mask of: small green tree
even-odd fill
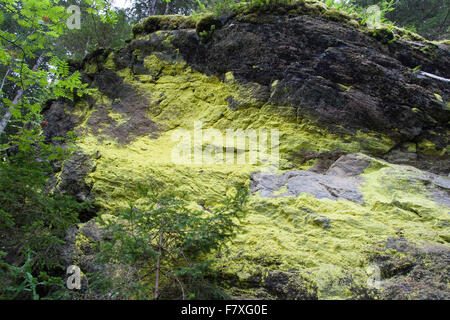
[[[0,299],[16,299],[40,298],[37,289],[42,290],[49,284],[46,272],[50,274],[62,271],[60,263],[59,249],[64,242],[65,233],[68,227],[78,222],[78,213],[91,204],[85,203],[79,203],[71,197],[62,195],[49,193],[45,188],[46,183],[53,172],[52,161],[65,159],[71,150],[45,144],[42,136],[32,135],[33,141],[29,141],[21,135],[10,138],[14,146],[0,163],[0,245],[4,253],[0,252]],[[59,276],[59,282],[62,287],[62,280]]]
[[[450,4],[448,0],[399,0],[390,2],[394,10],[386,11],[386,18],[400,26],[407,28],[412,29],[428,39],[435,40],[442,39],[440,40],[448,39],[450,34]],[[352,0],[353,5],[366,8],[372,5],[378,5],[382,11],[385,8],[386,0]]]
[[[137,204],[130,204],[128,209],[117,213],[114,219],[100,220],[110,233],[112,240],[104,243],[102,249],[103,261],[127,266],[127,270],[135,267],[134,289],[143,287],[136,284],[146,279],[154,279],[153,298],[159,299],[163,290],[173,288],[175,283],[181,292],[181,298],[198,298],[203,292],[199,286],[204,280],[204,276],[208,269],[209,261],[205,260],[205,255],[221,248],[225,241],[233,236],[237,228],[237,220],[244,211],[244,206],[247,200],[248,192],[246,188],[238,185],[234,196],[226,196],[220,205],[214,208],[205,210],[193,208],[185,198],[163,191],[159,188],[138,186],[141,197]],[[140,297],[135,291],[130,293],[132,297]]]
[[[0,299],[37,299],[48,293],[48,286],[57,282],[62,286],[63,282],[61,277],[53,278],[48,275],[62,274],[58,255],[67,227],[77,222],[78,214],[85,206],[72,198],[52,193],[47,189],[47,182],[54,173],[52,165],[53,161],[63,161],[70,153],[70,148],[64,149],[46,140],[42,130],[47,124],[43,119],[42,107],[45,100],[61,98],[70,99],[93,92],[81,80],[81,72],[70,72],[68,63],[61,58],[56,47],[57,39],[68,31],[66,21],[70,15],[61,1],[45,0],[0,0],[0,250]],[[110,13],[108,1],[83,0],[94,14],[98,13],[103,17],[102,21],[113,22],[115,14]]]

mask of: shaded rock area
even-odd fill
[[[58,163],[53,164],[56,169],[60,166],[60,174],[51,178],[47,186],[47,189],[57,193],[73,196],[78,202],[90,202],[79,214],[79,218],[81,222],[86,222],[95,217],[98,211],[98,206],[94,203],[95,197],[92,193],[93,182],[89,183],[85,180],[89,174],[95,171],[96,165],[92,158],[78,149],[71,156],[71,157],[62,164]]]
[[[90,173],[95,170],[95,164],[89,156],[80,151],[76,151],[69,160],[64,163],[59,180],[58,184],[55,191],[75,196],[78,201],[94,200],[90,194],[92,186],[87,184],[85,181],[86,176]]]
[[[123,79],[114,72],[110,70],[102,68],[102,63],[94,64],[96,69],[95,76],[91,74],[84,74],[83,80],[104,94],[113,101],[112,106],[112,110],[125,117],[123,124],[110,116],[106,107],[101,105],[96,107],[94,115],[90,117],[87,124],[93,131],[94,135],[99,135],[101,127],[103,134],[115,138],[119,143],[126,144],[136,137],[151,134],[155,139],[160,129],[155,123],[146,117],[147,108],[150,102],[144,97],[133,87],[123,82]]]
[[[386,299],[397,299],[401,300],[408,299],[420,300],[427,299],[433,299],[448,300],[450,297],[450,292],[448,288],[450,271],[450,249],[445,246],[439,246],[431,244],[423,247],[413,244],[402,238],[396,238],[392,237],[387,240],[384,246],[376,249],[377,253],[373,255],[371,259],[378,267],[380,271],[380,292],[382,297]]]
[[[90,292],[91,296],[86,297],[89,299],[106,299],[99,292],[92,294],[92,290],[89,276],[104,271],[107,266],[100,264],[98,260],[99,250],[98,246],[102,241],[106,241],[110,239],[106,231],[100,227],[98,223],[91,219],[89,222],[80,224],[69,228],[66,233],[64,245],[60,247],[60,263],[66,268],[73,265],[79,267],[81,272],[81,288],[79,292],[74,292],[73,295],[84,294]]]
[[[45,118],[48,123],[44,130],[45,135],[47,140],[53,141],[55,143],[61,143],[54,140],[54,138],[65,137],[69,131],[73,131],[76,125],[75,116],[70,114],[71,113],[66,112],[66,107],[68,104],[72,104],[71,102],[66,100],[61,99],[57,101],[49,101],[44,109]]]
[[[82,224],[75,227],[71,227],[68,231],[65,238],[66,242],[61,250],[62,264],[65,266],[75,265],[79,266],[82,271],[86,273],[91,273],[99,271],[103,268],[95,262],[97,255],[97,250],[95,246],[102,241],[108,239],[107,233],[94,221],[92,220],[86,223]]]
[[[110,51],[100,49],[86,57],[90,60],[90,69],[82,74],[82,81],[97,89],[111,101],[113,112],[117,113],[118,117],[113,117],[103,101],[95,104],[93,97],[87,97],[83,100],[68,101],[64,99],[51,102],[44,112],[48,125],[44,130],[47,140],[66,136],[69,131],[72,131],[85,120],[90,131],[101,140],[103,136],[110,137],[122,144],[127,144],[135,138],[145,135],[150,135],[155,139],[162,128],[146,117],[147,107],[151,103],[134,88],[128,84],[124,83],[123,79],[111,70],[104,68],[103,63]],[[87,104],[92,113],[88,119],[73,112],[68,112],[73,110],[80,104]],[[74,132],[79,135],[84,135],[89,133],[86,128],[78,129]],[[71,68],[78,68],[81,66],[76,64]]]
[[[275,270],[264,273],[258,273],[242,279],[233,278],[227,280],[227,284],[232,287],[228,290],[231,292],[233,299],[266,299],[289,300],[317,300],[317,287],[312,283],[298,273]],[[253,289],[254,295],[249,297],[248,294],[240,295],[240,290],[233,286],[236,285],[240,288]]]
[[[304,3],[297,3],[275,14],[263,11],[251,12],[200,22],[215,25],[215,30],[206,42],[198,35],[190,19],[173,16],[148,19],[147,26],[137,27],[135,38],[124,48],[114,52],[113,62],[116,69],[130,68],[135,76],[149,74],[142,60],[156,52],[161,59],[174,62],[181,59],[195,70],[224,79],[227,72],[232,72],[235,79],[250,91],[253,99],[260,105],[288,106],[299,120],[308,119],[339,134],[355,134],[359,129],[363,132],[374,131],[394,139],[396,146],[387,152],[368,145],[366,152],[383,156],[393,163],[408,164],[441,174],[450,172],[450,163],[447,149],[450,114],[448,103],[450,96],[448,84],[450,65],[448,46],[396,38],[388,31],[363,32],[343,18],[329,19],[302,14],[307,11]],[[111,50],[98,50],[86,58],[77,68],[84,69],[83,79],[113,100],[119,101],[114,104],[116,111],[131,118],[121,124],[110,118],[103,107],[96,105],[96,116],[91,118],[88,124],[96,133],[101,123],[105,134],[115,138],[121,143],[127,143],[133,139],[152,132],[156,137],[161,128],[144,116],[146,107],[159,101],[148,101],[134,88],[124,83],[114,72],[102,67]],[[235,110],[249,106],[230,97],[230,107]],[[49,121],[48,133],[56,131],[53,121]],[[414,150],[403,148],[405,144],[414,145]],[[160,75],[154,74],[154,82]],[[420,72],[414,71],[420,65]]]
[[[179,47],[184,59],[198,70],[220,76],[230,70],[241,83],[257,83],[261,86],[255,94],[260,101],[282,106],[292,106],[299,117],[311,118],[339,132],[353,132],[357,129],[372,130],[384,133],[396,139],[399,143],[409,141],[414,143],[426,138],[433,142],[440,151],[448,145],[447,129],[450,111],[444,101],[449,101],[449,91],[447,82],[432,78],[418,78],[411,70],[420,65],[423,70],[449,79],[450,62],[448,49],[430,43],[418,45],[408,41],[381,42],[369,35],[363,34],[341,22],[324,21],[307,15],[299,16],[281,15],[262,15],[260,20],[249,15],[232,19],[215,32],[209,43],[203,46],[192,32],[174,33],[174,45]],[[138,39],[131,43],[131,47],[143,47],[146,41]],[[438,93],[442,101],[435,97]]]
[[[333,200],[344,199],[362,204],[363,200],[362,195],[358,189],[358,185],[361,181],[356,177],[363,172],[370,163],[371,160],[361,155],[347,155],[340,158],[331,166],[325,174],[321,174],[309,171],[289,171],[279,175],[268,173],[255,173],[251,175],[251,182],[250,186],[252,193],[260,192],[261,197],[268,197],[297,196],[303,193],[308,193],[313,195],[319,199],[325,198]]]

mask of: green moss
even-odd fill
[[[435,97],[438,101],[443,102],[443,100],[441,96],[439,94],[435,93],[434,94]]]
[[[433,155],[442,156],[446,154],[447,153],[447,149],[440,149],[434,144],[428,140],[424,139],[417,144],[417,147],[418,151],[426,155]]]
[[[426,174],[419,170],[412,167],[404,167],[384,164],[380,169],[381,161],[372,160],[374,167],[368,169],[363,177],[366,181],[362,190],[364,197],[367,206],[373,210],[382,211],[386,213],[401,213],[408,221],[432,221],[433,225],[437,221],[448,221],[444,213],[448,210],[440,207],[434,200],[427,188]]]
[[[418,34],[406,29],[400,27],[394,26],[392,28],[394,33],[400,38],[405,40],[416,41],[426,41],[425,38],[424,38]]]
[[[265,269],[274,270],[302,270],[304,275],[319,286],[319,298],[348,298],[352,296],[349,286],[349,279],[362,283],[366,282],[368,275],[365,270],[369,263],[366,259],[366,252],[372,244],[385,240],[401,229],[406,238],[424,241],[442,242],[442,234],[437,233],[436,221],[449,221],[447,209],[439,207],[429,196],[425,184],[410,177],[423,174],[419,170],[390,165],[373,159],[372,165],[363,176],[365,181],[361,188],[366,205],[362,206],[348,201],[319,200],[310,195],[305,194],[295,198],[285,197],[274,199],[261,198],[254,196],[250,204],[250,213],[243,223],[243,230],[229,247],[227,257],[218,261],[215,267],[225,273],[241,275],[242,281]],[[324,229],[317,225],[305,223],[308,212],[319,213],[331,220],[331,228]],[[411,210],[422,212],[420,218]]]
[[[80,106],[76,111],[84,120],[78,129],[86,133],[81,144],[87,154],[94,154],[99,150],[103,155],[91,179],[96,182],[94,189],[100,194],[99,199],[105,197],[104,202],[105,208],[111,209],[125,203],[134,196],[126,197],[122,192],[116,194],[108,185],[117,178],[116,167],[128,171],[120,174],[124,186],[127,180],[134,181],[145,180],[145,175],[132,173],[137,170],[160,176],[170,180],[184,180],[190,183],[182,189],[207,201],[215,197],[205,192],[196,180],[200,169],[206,169],[221,181],[217,195],[227,188],[223,183],[229,175],[235,177],[241,182],[248,181],[250,173],[258,168],[258,165],[228,166],[187,167],[183,169],[171,163],[171,152],[178,142],[170,140],[174,129],[181,128],[192,131],[194,120],[204,121],[204,129],[212,128],[217,129],[224,133],[228,129],[278,129],[280,134],[280,168],[292,167],[288,160],[293,152],[310,151],[320,152],[337,150],[350,153],[364,150],[379,154],[387,152],[395,143],[378,134],[358,132],[356,136],[339,136],[304,119],[299,120],[291,107],[263,105],[252,98],[251,89],[241,87],[232,80],[232,74],[228,74],[226,82],[222,82],[216,77],[210,77],[193,70],[183,62],[172,63],[162,60],[155,55],[144,58],[144,64],[151,75],[135,77],[127,68],[117,72],[125,81],[133,86],[150,101],[158,102],[148,106],[147,116],[163,128],[161,136],[156,140],[146,136],[137,138],[129,146],[121,146],[106,136],[93,136],[86,123],[93,112],[86,105]],[[111,109],[112,101],[98,94],[93,96],[97,102],[107,106],[110,118],[124,125],[129,117],[125,114],[118,114]],[[227,100],[231,96],[242,105],[235,111],[230,110]],[[314,165],[313,161],[304,168]],[[251,149],[245,149],[247,154]]]
[[[436,46],[429,43],[430,44],[421,47],[420,50],[425,55],[433,57],[434,56],[437,54],[437,48]]]
[[[404,143],[403,146],[406,147],[407,151],[410,152],[415,152],[417,151],[417,147],[415,143]]]
[[[320,1],[314,0],[295,0],[288,3],[284,4],[261,5],[257,3],[247,4],[242,3],[232,8],[232,13],[226,12],[231,17],[236,17],[237,21],[247,21],[253,23],[272,23],[274,20],[274,14],[291,16],[305,15],[318,16],[333,21],[342,22],[358,29],[363,32],[373,36],[383,42],[392,41],[396,38],[413,41],[426,41],[423,37],[409,30],[389,24],[382,24],[381,28],[376,30],[368,29],[365,25],[361,25],[360,20],[354,13],[350,14],[347,12],[328,7],[327,5]],[[216,29],[222,27],[222,23],[218,17],[219,12],[207,12],[190,16],[173,15],[152,16],[134,26],[133,31],[135,38],[147,34],[160,30],[170,30],[192,28],[196,28],[197,34],[202,35],[206,38],[206,33],[210,33],[212,25]],[[445,40],[438,43],[440,44],[448,44]]]
[[[287,192],[288,190],[286,186],[282,186],[279,190],[273,192],[273,193],[275,196],[282,195],[282,194]]]
[[[89,63],[87,63],[84,68],[84,72],[89,75],[92,75],[98,72],[98,68],[97,63],[93,62]]]
[[[163,15],[159,16],[157,15],[155,16],[151,16],[146,19],[140,23],[136,24],[133,28],[133,34],[136,36],[146,33],[148,34],[160,30],[170,30],[187,29],[191,29],[195,28],[195,21],[192,17],[188,16],[178,15]]]
[[[382,27],[375,29],[364,29],[363,32],[373,37],[379,41],[383,43],[387,43],[394,40],[395,39],[395,35],[394,33],[389,26],[382,26]]]
[[[352,20],[350,16],[346,13],[332,8],[327,8],[327,10],[323,12],[323,16],[332,21],[339,21],[347,23],[348,22]]]
[[[353,86],[347,86],[343,84],[339,83],[337,84],[344,89],[346,91],[347,91],[351,90]]]
[[[75,250],[73,254],[73,264],[78,266],[82,265],[83,257],[85,253],[85,252],[89,251],[90,247],[92,246],[92,242],[83,234],[81,233],[82,232],[78,233],[75,239]]]
[[[116,68],[114,61],[114,52],[111,52],[108,56],[106,60],[103,65],[105,68],[115,70]]]
[[[435,44],[439,44],[450,45],[450,40],[446,39],[447,40],[432,41],[431,42]]]
[[[225,74],[224,81],[225,83],[229,84],[233,84],[235,80],[234,76],[232,72],[228,72]]]
[[[117,126],[119,126],[128,122],[129,119],[122,114],[120,113],[115,112],[111,110],[108,110],[108,116],[115,121]]]
[[[222,26],[222,24],[220,20],[216,18],[216,16],[212,14],[211,14],[203,16],[197,23],[196,26],[196,33],[200,35],[205,32],[209,32]]]

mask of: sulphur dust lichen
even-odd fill
[[[85,104],[78,103],[74,112],[82,120],[77,129],[84,133],[78,141],[80,148],[95,159],[96,168],[87,178],[87,183],[92,185],[92,193],[98,201],[103,214],[128,206],[129,202],[138,199],[135,183],[149,183],[153,177],[163,181],[173,190],[188,195],[193,205],[205,208],[216,205],[237,183],[249,185],[251,173],[267,169],[262,163],[200,163],[175,164],[173,160],[173,150],[181,142],[172,136],[179,128],[192,133],[196,121],[201,121],[204,129],[215,129],[224,134],[227,129],[255,129],[278,130],[280,164],[288,163],[291,154],[302,150],[319,152],[336,150],[345,153],[364,151],[379,154],[387,153],[395,144],[391,139],[371,132],[359,132],[355,135],[338,135],[297,116],[291,107],[264,104],[253,98],[252,89],[258,85],[243,87],[236,82],[232,73],[227,73],[224,80],[198,72],[181,60],[167,61],[155,54],[143,57],[138,53],[148,73],[135,76],[129,68],[113,71],[148,102],[145,115],[161,129],[158,135],[136,135],[126,144],[101,131],[94,132],[88,121],[94,111]],[[363,175],[360,190],[364,198],[364,205],[345,200],[318,199],[308,193],[295,197],[283,196],[284,189],[279,189],[277,198],[263,198],[258,194],[253,195],[248,206],[248,214],[242,219],[239,234],[228,246],[227,253],[216,257],[214,266],[225,279],[235,279],[230,282],[225,281],[221,284],[233,292],[239,284],[250,283],[254,277],[263,275],[271,271],[296,272],[307,282],[314,283],[319,298],[351,298],[350,283],[365,283],[369,276],[366,271],[369,262],[365,251],[370,245],[387,239],[401,229],[405,237],[422,241],[444,242],[445,234],[437,221],[448,221],[447,211],[432,199],[423,180],[410,178],[415,176],[420,178],[421,172],[392,165],[372,159],[372,164]],[[119,124],[126,124],[131,115],[117,112],[112,106],[116,102],[98,93],[93,96],[95,103],[106,108],[109,117]],[[330,227],[325,228],[319,224],[308,223],[311,214],[321,215],[330,221]],[[115,68],[111,56],[104,65],[111,70]],[[202,151],[210,145],[210,141],[200,141]],[[242,152],[247,155],[253,147],[247,143]],[[248,286],[247,294],[257,294]]]

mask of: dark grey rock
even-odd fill
[[[347,154],[349,155],[344,155],[339,158],[334,164],[332,164],[326,173],[328,175],[341,176],[352,177],[357,176],[363,173],[365,169],[369,166],[371,161],[370,158],[361,154]]]
[[[266,290],[273,295],[278,299],[285,300],[313,300],[317,299],[317,288],[313,286],[304,279],[299,275],[293,272],[271,271],[264,279],[263,285]]]
[[[70,159],[65,162],[60,177],[60,182],[56,188],[56,192],[59,192],[74,196],[80,201],[92,200],[92,197],[90,196],[91,186],[85,183],[85,178],[89,173],[95,170],[95,164],[89,156],[80,151],[76,151]]]
[[[105,239],[105,235],[106,231],[103,228],[99,227],[98,223],[93,220],[90,220],[90,221],[86,223],[82,226],[80,230],[82,234],[86,236],[89,240],[96,242],[100,242],[100,241]]]
[[[73,264],[74,256],[76,249],[75,242],[79,232],[78,228],[75,226],[71,227],[69,227],[66,233],[65,240],[65,242],[63,246],[61,246],[60,253],[61,264],[66,267],[71,265]]]

